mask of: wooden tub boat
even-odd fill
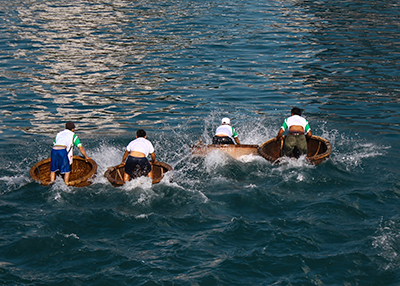
[[[237,159],[242,156],[247,155],[258,155],[258,145],[242,144],[238,145],[230,144],[212,144],[208,145],[202,144],[197,145],[198,144],[191,146],[191,151],[193,155],[198,156],[205,156],[210,153],[214,151],[222,151],[227,153],[235,159]]]
[[[76,187],[82,187],[87,186],[91,184],[91,178],[96,174],[97,170],[97,165],[95,161],[91,159],[87,160],[79,156],[73,156],[73,164],[72,162],[70,177],[68,185]],[[32,166],[29,173],[32,179],[40,183],[41,185],[46,186],[50,184],[50,166],[51,158],[49,158],[39,162]],[[55,175],[60,175],[58,171]]]
[[[125,165],[124,164],[120,164],[115,166],[111,167],[108,168],[104,175],[112,185],[116,187],[124,185],[124,183],[123,178],[125,173],[124,169]],[[174,169],[171,166],[166,163],[160,162],[157,161],[156,163],[150,162],[152,166],[153,173],[153,177],[152,184],[155,184],[160,182],[164,176],[165,173]]]
[[[308,147],[308,151],[307,158],[311,164],[317,165],[328,159],[331,153],[332,149],[331,145],[329,141],[318,136],[313,135],[307,142]],[[277,163],[282,156],[282,149],[285,136],[282,136],[282,139],[273,138],[265,142],[259,146],[259,155],[263,157],[269,161],[273,163]],[[294,152],[293,157],[297,158],[300,156]]]

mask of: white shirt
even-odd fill
[[[281,128],[285,131],[288,127],[290,129],[291,126],[295,125],[302,126],[304,130],[305,133],[308,133],[311,129],[307,120],[304,118],[298,115],[294,115],[285,119],[283,123]]]
[[[232,138],[238,137],[236,130],[231,126],[229,125],[220,125],[216,130],[215,135],[224,135]]]
[[[140,137],[130,142],[126,148],[127,151],[130,152],[134,151],[144,153],[146,158],[149,154],[154,153],[154,148],[151,142],[148,140],[142,137]]]
[[[55,145],[61,145],[66,146],[66,149],[68,153],[68,158],[71,165],[73,161],[73,146],[79,147],[82,146],[82,145],[79,139],[75,133],[68,129],[64,129],[64,130],[58,133],[53,143]]]

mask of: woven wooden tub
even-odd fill
[[[193,155],[200,156],[205,156],[210,153],[217,150],[222,151],[227,153],[235,159],[237,159],[242,156],[249,155],[258,155],[258,145],[240,144],[241,145],[227,144],[213,144],[205,145],[201,144],[199,145],[195,145],[191,146],[191,151]]]
[[[71,168],[69,183],[70,186],[78,187],[82,187],[87,186],[91,184],[91,178],[93,178],[97,171],[97,165],[95,161],[91,159],[87,161],[83,158],[79,156],[73,156],[73,162]],[[48,158],[39,162],[32,166],[29,173],[32,179],[36,181],[45,186],[50,184],[50,166],[51,158]],[[58,171],[55,175],[60,175]]]
[[[124,164],[121,164],[111,167],[108,168],[104,175],[112,185],[116,187],[124,185],[123,176],[124,178],[125,170],[125,166]],[[155,184],[160,182],[164,176],[165,173],[174,169],[171,166],[166,163],[160,162],[157,161],[156,163],[150,162],[152,166],[153,173],[153,177],[152,184]]]
[[[328,159],[332,151],[331,145],[329,141],[318,136],[313,135],[307,142],[308,147],[308,151],[307,158],[311,164],[317,165]],[[278,140],[276,137],[269,140],[260,145],[258,152],[260,156],[264,157],[264,158],[273,163],[279,162],[278,159],[282,157],[282,149],[285,136],[282,136],[282,139]],[[293,157],[299,157],[294,154]]]

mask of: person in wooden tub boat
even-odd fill
[[[300,155],[307,154],[307,138],[311,138],[312,134],[308,122],[302,115],[301,109],[294,107],[291,111],[291,116],[285,119],[277,135],[277,139],[281,139],[282,136],[285,130],[288,129],[290,133],[286,136],[283,148],[283,155],[288,156],[292,155],[294,149],[296,146],[300,154]]]
[[[54,145],[51,152],[50,177],[50,183],[55,181],[57,171],[64,175],[64,182],[68,185],[71,170],[71,166],[73,161],[73,147],[76,146],[80,151],[86,160],[91,159],[87,155],[85,150],[80,141],[77,135],[74,133],[75,129],[75,124],[72,122],[67,122],[63,131],[57,133],[56,137],[53,143]]]
[[[136,133],[136,139],[130,142],[127,147],[122,159],[122,164],[125,164],[124,182],[129,181],[131,177],[136,178],[142,176],[148,176],[153,180],[153,174],[151,165],[147,158],[150,153],[150,155],[154,164],[156,161],[155,151],[151,142],[147,138],[146,132],[142,129],[138,129]]]
[[[230,120],[229,118],[223,118],[221,122],[221,125],[217,128],[214,136],[212,140],[212,144],[235,144],[236,141],[236,144],[240,145],[240,143],[237,132],[236,131],[231,125]]]

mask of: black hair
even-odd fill
[[[65,126],[65,128],[70,130],[75,129],[75,124],[72,122],[67,122]]]
[[[291,112],[292,114],[301,116],[302,112],[300,108],[295,107],[293,108],[292,108]]]
[[[136,135],[138,138],[141,137],[145,137],[146,136],[146,132],[142,129],[138,129],[140,130],[137,130]]]

